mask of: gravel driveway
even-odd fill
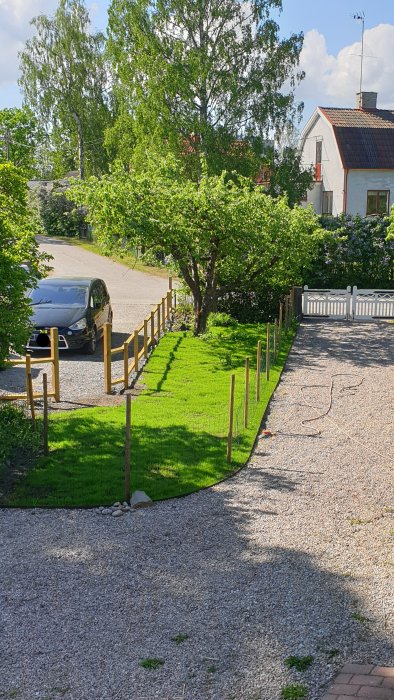
[[[52,255],[54,259],[50,262],[54,269],[51,275],[96,276],[105,280],[110,294],[113,311],[113,347],[121,345],[135,328],[139,325],[168,290],[168,279],[134,270],[62,240],[39,236],[40,249]],[[95,356],[86,356],[77,352],[60,352],[60,361],[61,404],[57,408],[72,407],[79,403],[100,401],[103,397],[103,348],[101,343]],[[18,367],[0,373],[0,390],[18,392],[25,390],[25,377],[24,368]],[[39,391],[42,386],[42,371],[39,364],[32,368],[33,382]],[[113,376],[121,376],[123,369],[122,354],[117,361],[113,363]],[[44,370],[50,372],[48,364]],[[39,357],[38,353],[33,355]]]
[[[393,325],[382,323],[309,322],[302,325],[266,422],[274,437],[259,441],[247,467],[227,482],[199,493],[117,518],[99,515],[96,511],[1,510],[2,551],[0,558],[2,637],[0,652],[0,697],[23,700],[64,698],[68,700],[279,700],[281,688],[290,683],[305,683],[310,689],[310,700],[322,698],[325,685],[345,660],[394,666],[393,544],[394,540],[393,420],[394,416]],[[292,655],[315,657],[306,673],[287,670],[283,660]],[[334,376],[332,409],[326,418],[301,425],[301,421],[324,413],[330,402],[330,378]],[[155,670],[139,666],[142,659],[160,659],[165,663]]]

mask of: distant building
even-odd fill
[[[394,111],[377,109],[377,92],[362,92],[357,94],[356,108],[317,107],[304,129],[301,136],[302,163],[306,167],[315,166],[315,180],[313,186],[308,192],[305,204],[312,203],[317,213],[337,215],[343,213],[363,216],[388,214],[394,201]]]

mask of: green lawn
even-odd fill
[[[241,325],[235,328],[213,328],[207,339],[194,337],[189,333],[168,333],[150,356],[141,380],[147,389],[132,402],[132,489],[143,489],[154,499],[162,499],[189,493],[216,483],[244,465],[248,458],[265,409],[278,380],[293,337],[289,332],[276,366],[272,367],[269,383],[261,374],[261,401],[257,405],[255,399],[256,355],[257,339],[265,339],[265,327],[256,325]],[[52,506],[89,506],[109,504],[123,499],[123,465],[125,408],[121,407],[81,409],[50,416],[50,456],[39,460],[38,464],[19,484],[9,501],[9,505]],[[230,373],[236,374],[235,435],[231,466],[226,463]],[[243,430],[244,359],[248,355],[251,359],[250,394],[250,423],[248,430]]]

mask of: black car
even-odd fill
[[[112,312],[109,295],[105,284],[103,280],[95,278],[63,277],[65,278],[47,278],[40,281],[37,287],[29,293],[33,310],[32,321],[35,328],[26,347],[31,350],[46,348],[50,346],[49,328],[57,326],[59,335],[59,349],[81,349],[88,354],[94,354],[96,350],[98,341],[103,333],[103,327],[106,322],[112,322]]]

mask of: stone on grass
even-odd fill
[[[135,491],[132,495],[130,502],[130,506],[136,508],[142,508],[152,506],[153,502],[147,494],[143,491]]]

